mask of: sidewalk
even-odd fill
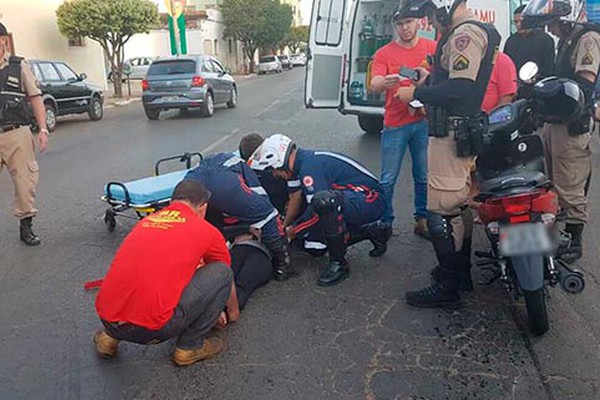
[[[141,80],[130,80],[131,93],[129,95],[128,83],[124,81],[122,88],[123,98],[118,98],[114,97],[114,88],[112,82],[108,82],[108,89],[104,91],[105,99],[105,106],[122,106],[141,101],[142,93]],[[239,83],[256,76],[256,74],[250,74],[246,75],[232,75],[237,83]]]

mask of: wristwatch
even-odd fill
[[[49,133],[48,129],[44,128],[42,129],[40,129],[39,133],[46,133],[44,134],[49,135]]]

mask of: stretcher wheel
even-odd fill
[[[105,213],[104,220],[106,227],[109,232],[113,232],[115,230],[116,226],[116,220],[114,211],[111,209],[107,209]]]

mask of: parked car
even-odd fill
[[[282,64],[278,57],[274,55],[270,55],[268,56],[264,56],[259,58],[258,70],[258,74],[261,75],[269,72],[282,73]]]
[[[47,127],[50,132],[56,129],[57,117],[70,114],[88,113],[90,119],[94,121],[102,119],[103,115],[103,104],[104,98],[100,87],[86,83],[87,75],[83,73],[78,75],[65,63],[59,61],[29,60],[33,71],[40,84],[42,92],[42,97],[46,110]]]
[[[213,57],[204,55],[200,56],[185,56],[165,58],[154,61],[148,70],[146,78],[142,82],[143,93],[142,98],[143,107],[148,119],[153,120],[158,119],[161,111],[169,109],[177,109],[184,111],[189,109],[200,108],[202,117],[212,117],[216,104],[225,104],[230,108],[235,108],[238,103],[238,91],[236,83],[228,70],[224,68],[218,60]]]
[[[280,60],[283,69],[284,68],[290,70],[293,68],[293,65],[291,60],[289,56],[287,55],[280,55],[276,57]]]
[[[290,57],[293,66],[305,66],[307,61],[306,56],[302,53],[298,54],[295,54]]]
[[[125,72],[129,70],[129,79],[134,80],[139,80],[144,79],[151,64],[158,57],[137,57],[126,60],[123,64],[123,74],[122,78],[124,82],[128,77]],[[112,71],[108,71],[108,81],[113,82]]]

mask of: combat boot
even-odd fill
[[[564,231],[568,232],[571,236],[571,242],[569,247],[560,255],[560,259],[570,264],[582,257],[582,233],[584,228],[584,224],[567,224]]]
[[[26,244],[30,246],[36,246],[40,245],[41,241],[39,237],[33,232],[32,227],[32,217],[28,217],[20,220],[20,239]]]
[[[366,233],[369,240],[374,247],[369,253],[369,256],[374,257],[380,257],[384,255],[387,250],[387,244],[392,234],[392,229],[391,225],[386,224],[379,221],[366,227]]]
[[[472,239],[470,238],[464,240],[463,246],[460,252],[457,253],[459,262],[457,271],[458,279],[459,292],[471,292],[473,289],[473,285],[471,273],[472,264],[471,263],[471,247]],[[432,282],[440,282],[441,269],[440,269],[439,265],[430,270],[430,274]]]
[[[327,242],[330,261],[328,266],[321,274],[317,283],[320,286],[332,286],[346,279],[349,275],[349,268],[348,263],[345,257],[346,251],[346,246],[344,234],[327,237]]]
[[[431,286],[425,288],[418,291],[408,292],[406,295],[406,300],[409,305],[421,308],[458,308],[461,306],[458,286],[458,281],[457,264],[460,259],[459,253],[452,253],[445,256],[443,263],[439,268],[439,281],[434,281]]]

